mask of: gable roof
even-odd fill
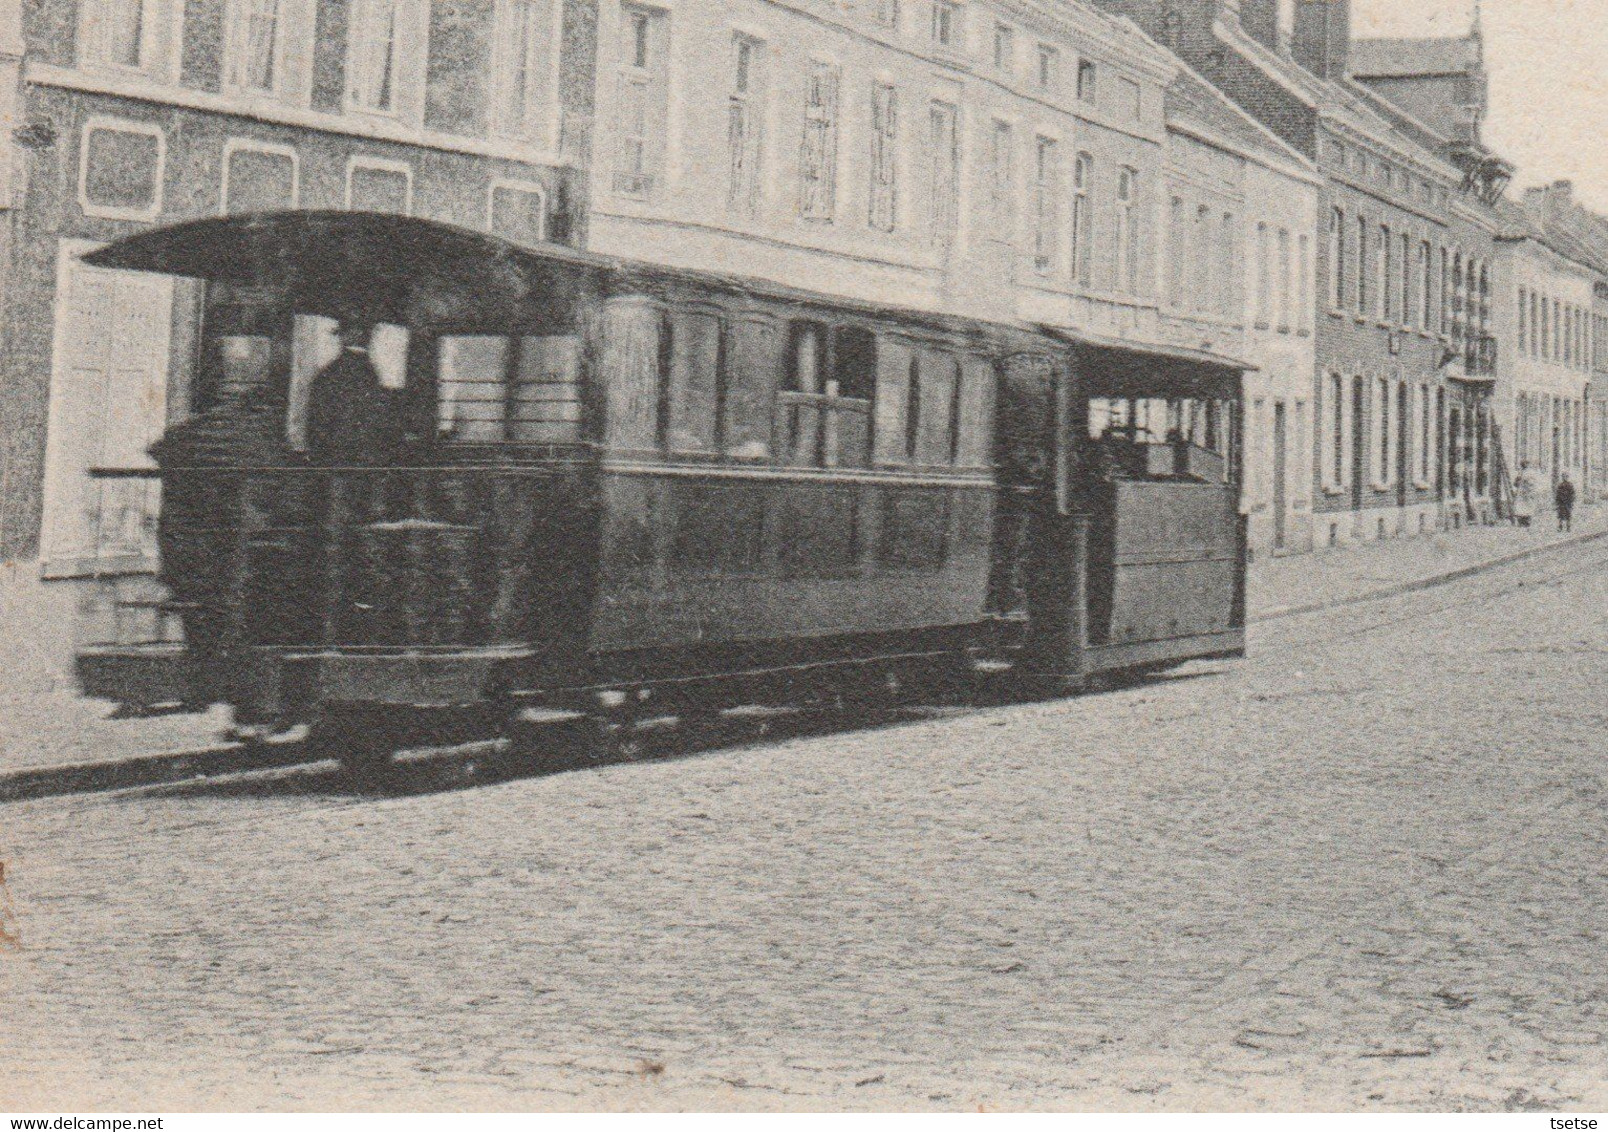
[[[1311,162],[1238,106],[1218,89],[1186,65],[1181,65],[1178,73],[1165,90],[1166,115],[1169,126],[1196,126],[1238,149],[1240,153],[1278,167],[1281,171],[1311,176],[1316,172]]]
[[[1426,144],[1419,133],[1398,125],[1393,114],[1387,113],[1372,94],[1358,84],[1320,77],[1281,53],[1272,51],[1249,34],[1233,19],[1219,19],[1214,29],[1218,39],[1268,76],[1296,93],[1322,117],[1395,149],[1398,157],[1439,169],[1444,175],[1461,178],[1461,173],[1431,144]]]

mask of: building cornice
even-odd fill
[[[533,166],[570,167],[574,162],[548,149],[520,141],[467,137],[410,125],[394,119],[362,118],[326,113],[291,104],[256,100],[245,102],[235,97],[187,88],[137,75],[95,73],[29,60],[24,71],[26,83],[78,92],[127,98],[157,105],[226,115],[276,125],[299,128],[426,149],[507,160]]]

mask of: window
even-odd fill
[[[367,158],[355,158],[348,162],[346,192],[346,207],[350,210],[408,215],[411,211],[412,171],[407,164]]]
[[[299,165],[296,152],[288,147],[231,139],[225,144],[222,207],[224,215],[294,208],[297,204]]]
[[[1561,317],[1562,305],[1561,300],[1556,299],[1552,300],[1552,351],[1550,357],[1553,362],[1560,362],[1562,355],[1562,321]]]
[[[84,0],[79,22],[78,40],[80,61],[87,64],[137,70],[146,69],[151,61],[154,6],[152,0]]]
[[[1377,383],[1377,409],[1376,413],[1377,427],[1378,459],[1377,482],[1382,485],[1389,484],[1392,480],[1391,454],[1392,450],[1391,396],[1390,381],[1381,377]]]
[[[1393,265],[1393,249],[1391,229],[1388,225],[1381,225],[1379,251],[1376,262],[1379,276],[1378,292],[1380,307],[1378,314],[1380,319],[1386,321],[1391,320],[1395,304]]]
[[[880,83],[873,86],[872,108],[871,171],[869,222],[872,227],[882,231],[893,232],[897,222],[897,177],[898,107],[897,92],[894,87]]]
[[[1430,481],[1430,456],[1432,432],[1431,425],[1433,414],[1430,387],[1426,384],[1420,386],[1419,411],[1419,481],[1427,486]]]
[[[353,0],[350,39],[349,101],[358,109],[377,113],[395,113],[397,105],[398,0]]]
[[[1077,85],[1076,89],[1077,97],[1080,101],[1093,104],[1098,100],[1097,82],[1098,76],[1096,63],[1090,60],[1085,59],[1079,61],[1077,73]]]
[[[1366,314],[1369,309],[1369,277],[1370,267],[1369,254],[1368,223],[1364,217],[1359,216],[1357,220],[1356,243],[1357,308],[1358,314]]]
[[[1297,267],[1298,276],[1297,295],[1297,310],[1298,330],[1303,333],[1310,333],[1312,326],[1311,294],[1312,286],[1311,241],[1308,235],[1303,234],[1299,237]]]
[[[899,7],[898,0],[876,0],[876,20],[882,26],[888,28],[896,28],[899,20]]]
[[[756,206],[760,181],[761,140],[760,133],[760,109],[764,104],[763,85],[761,71],[761,45],[755,39],[739,34],[734,36],[732,46],[732,83],[728,106],[728,206],[741,213],[751,213]]]
[[[953,244],[958,218],[959,167],[958,112],[954,105],[934,101],[929,108],[928,149],[929,160],[930,208],[928,220],[929,240],[935,247],[946,248]]]
[[[1168,298],[1170,305],[1177,309],[1184,309],[1184,274],[1188,256],[1186,241],[1185,208],[1183,199],[1175,196],[1171,200],[1169,215],[1168,262]]]
[[[1538,293],[1532,290],[1530,294],[1530,356],[1537,359],[1541,357],[1543,335],[1540,331],[1544,322],[1545,303],[1541,299]]]
[[[552,0],[506,0],[506,24],[503,34],[507,55],[503,69],[508,78],[502,116],[502,128],[513,136],[535,138],[540,132],[549,109],[550,91],[545,81],[549,73],[548,53],[551,36],[548,23]]]
[[[1256,268],[1257,288],[1256,325],[1260,330],[1269,327],[1271,320],[1272,294],[1271,275],[1272,253],[1270,228],[1264,221],[1257,225],[1257,253]]]
[[[537,244],[546,239],[547,199],[544,187],[537,183],[499,180],[493,182],[488,201],[488,228],[493,234],[520,244]]]
[[[1239,301],[1241,283],[1238,269],[1237,226],[1233,213],[1224,213],[1222,217],[1221,236],[1219,243],[1219,266],[1214,307],[1223,315],[1238,320],[1244,316]]]
[[[1452,319],[1449,314],[1452,309],[1452,252],[1446,248],[1441,248],[1441,335],[1452,333]]]
[[[1193,306],[1197,309],[1205,309],[1208,304],[1206,296],[1211,285],[1210,276],[1209,235],[1210,211],[1207,206],[1201,205],[1196,208],[1192,233],[1190,259],[1193,277],[1192,282],[1196,298]]]
[[[629,6],[623,10],[623,34],[618,81],[618,149],[615,162],[614,189],[623,195],[641,197],[651,194],[656,184],[662,149],[667,98],[666,69],[668,18],[663,12]]]
[[[86,215],[117,219],[151,220],[161,213],[165,170],[165,136],[159,127],[147,123],[91,118],[84,127],[79,174],[79,202]]]
[[[1423,240],[1419,247],[1419,283],[1418,306],[1418,325],[1421,330],[1432,330],[1432,248],[1429,240]]]
[[[1552,346],[1551,337],[1552,339],[1551,305],[1550,301],[1543,297],[1540,304],[1541,317],[1540,322],[1540,340],[1541,352],[1540,356],[1542,360],[1550,360]]]
[[[563,443],[577,440],[581,409],[579,393],[579,338],[575,336],[525,336],[512,339],[498,335],[444,335],[438,340],[437,427],[445,440],[458,443]]]
[[[1058,60],[1058,53],[1055,48],[1041,43],[1037,50],[1037,84],[1040,89],[1046,91],[1052,90],[1056,83]]]
[[[1117,103],[1121,110],[1130,120],[1139,121],[1142,117],[1142,87],[1138,82],[1122,76],[1117,83],[1118,98]]]
[[[1291,327],[1292,278],[1292,251],[1289,231],[1281,227],[1277,234],[1277,329],[1282,333],[1288,333]]]
[[[1329,248],[1331,293],[1330,298],[1332,309],[1343,310],[1347,302],[1346,256],[1344,241],[1346,215],[1343,209],[1335,208],[1331,213],[1329,236]]]
[[[1411,321],[1412,304],[1411,295],[1413,272],[1413,242],[1410,233],[1403,232],[1400,236],[1400,249],[1399,264],[1400,274],[1399,323],[1405,329]]]
[[[1089,153],[1078,153],[1075,166],[1073,202],[1072,206],[1071,259],[1076,282],[1084,288],[1092,285],[1092,243],[1094,238],[1093,215],[1090,197],[1094,175],[1094,159]]]
[[[835,65],[815,60],[806,79],[805,111],[800,166],[800,214],[807,219],[831,220],[834,212],[838,109],[839,70]]]
[[[1129,294],[1138,294],[1138,255],[1139,233],[1137,201],[1138,193],[1138,171],[1130,167],[1122,167],[1118,175],[1115,264],[1118,291]],[[1202,261],[1208,261],[1202,246]]]
[[[936,46],[953,51],[960,49],[961,23],[962,16],[959,4],[948,0],[934,0],[932,11],[932,40]]]
[[[1004,24],[996,24],[994,29],[993,44],[993,65],[997,70],[1008,71],[1014,67],[1014,35],[1011,27]]]
[[[227,9],[229,22],[225,68],[226,82],[232,88],[249,92],[271,93],[278,90],[281,68],[280,0],[232,0]]]
[[[1036,140],[1034,204],[1035,218],[1034,261],[1036,270],[1042,274],[1048,274],[1054,271],[1058,241],[1057,211],[1058,207],[1059,153],[1057,143],[1052,139],[1041,137]]]
[[[1006,122],[997,120],[992,123],[989,156],[989,178],[991,214],[996,231],[996,237],[1007,242],[1012,238],[1014,225],[1013,204],[1015,195],[1013,149],[1014,145],[1012,126]]]
[[[1326,417],[1329,435],[1328,458],[1326,465],[1327,487],[1338,488],[1344,484],[1346,467],[1345,456],[1347,444],[1346,429],[1347,418],[1344,380],[1340,374],[1331,374],[1327,383],[1328,404]]]
[[[1530,331],[1529,324],[1529,289],[1521,285],[1518,289],[1518,313],[1517,326],[1518,348],[1521,354],[1528,356]]]

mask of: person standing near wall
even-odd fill
[[[1576,496],[1576,489],[1565,472],[1554,491],[1554,500],[1559,531],[1570,531],[1572,526],[1572,512]]]
[[[1513,515],[1518,527],[1529,528],[1536,510],[1536,482],[1528,462],[1523,462],[1513,484]]]

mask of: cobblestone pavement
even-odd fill
[[[1256,631],[1251,660],[1193,667],[1154,683],[1058,702],[937,713],[869,730],[778,737],[666,759],[522,778],[468,753],[414,765],[388,791],[362,792],[323,767],[0,807],[0,846],[19,949],[0,956],[0,1107],[855,1107],[1571,1109],[1608,1107],[1608,821],[1603,780],[1608,731],[1608,546],[1567,549],[1424,594],[1272,623]]]

